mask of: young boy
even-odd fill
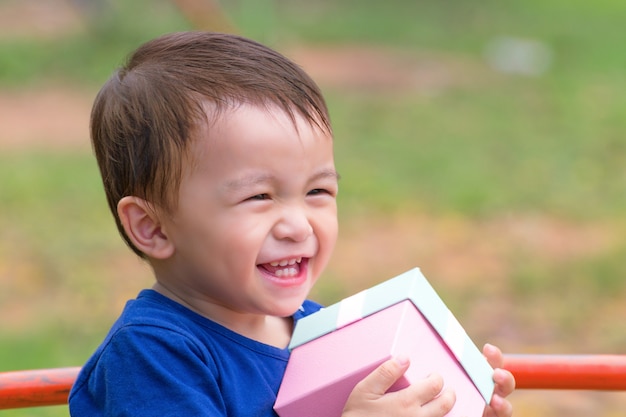
[[[327,264],[337,237],[336,198],[339,178],[334,165],[332,132],[325,102],[316,84],[297,66],[274,51],[252,41],[231,35],[194,32],[165,35],[140,47],[102,88],[92,109],[91,135],[109,205],[121,234],[132,250],[152,266],[156,283],[129,302],[100,347],[84,366],[69,396],[70,412],[73,417],[121,416],[276,416],[272,407],[289,357],[287,346],[296,320],[321,308],[305,298]],[[355,387],[345,407],[343,416],[443,416],[454,404],[454,392],[443,390],[441,377],[434,375],[399,392],[384,393],[410,366],[407,360],[400,356],[385,363]],[[509,372],[498,368],[494,376],[498,392],[485,414],[502,417],[511,416],[511,404],[503,398],[513,390],[514,380]],[[493,366],[501,366],[501,353],[489,345],[484,350]]]

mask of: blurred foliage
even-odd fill
[[[78,1],[74,4],[81,4],[85,7],[76,9],[82,18],[82,25],[74,31],[61,36],[52,36],[43,39],[39,36],[12,37],[0,41],[0,85],[13,86],[45,80],[51,80],[89,84],[99,83],[108,77],[113,70],[121,64],[128,53],[140,44],[165,32],[192,29],[171,2],[143,0],[128,2],[119,0],[103,1],[90,0],[85,2]]]
[[[552,261],[522,248],[501,255],[512,271],[505,284],[485,281],[473,287],[443,282],[436,286],[455,312],[475,318],[483,302],[493,307],[502,302],[513,312],[493,319],[504,321],[501,339],[507,342],[507,329],[532,329],[518,336],[534,349],[547,342],[574,350],[592,346],[598,349],[623,351],[626,339],[620,319],[626,288],[624,263],[626,190],[626,58],[622,44],[625,35],[626,1],[514,0],[510,1],[372,0],[239,0],[219,2],[241,33],[287,52],[292,45],[326,45],[351,44],[385,46],[416,56],[417,64],[439,61],[454,79],[435,90],[346,88],[324,85],[335,128],[337,165],[341,173],[340,214],[344,222],[359,216],[393,217],[396,213],[414,213],[437,217],[457,217],[478,223],[521,213],[563,219],[614,233],[606,250]],[[137,262],[119,260],[128,252],[117,235],[107,208],[93,157],[87,152],[12,150],[0,153],[0,307],[15,323],[0,326],[0,368],[11,369],[77,365],[86,359],[120,309],[128,290],[150,278],[148,271]],[[94,12],[84,11],[85,27],[58,37],[0,38],[0,88],[10,90],[52,82],[97,88],[137,45],[161,33],[192,28],[171,2],[110,0]],[[500,73],[486,63],[485,48],[500,36],[527,39],[545,44],[552,54],[551,67],[537,77]],[[333,302],[352,290],[330,271],[331,279],[322,280],[315,294],[322,302]],[[6,412],[13,417],[68,415],[64,406],[44,409]],[[130,263],[130,276],[118,276],[119,262]],[[501,285],[504,292],[489,299],[491,285]]]

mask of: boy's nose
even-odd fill
[[[276,239],[281,240],[288,239],[297,242],[302,242],[312,235],[313,229],[306,214],[303,210],[285,210],[279,222],[274,226],[274,235]]]

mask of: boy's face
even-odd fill
[[[176,249],[158,280],[168,286],[169,290],[197,302],[213,315],[227,321],[243,313],[288,317],[297,310],[328,262],[337,237],[336,195],[338,191],[337,176],[334,164],[332,138],[296,115],[297,130],[287,115],[275,108],[268,110],[248,105],[242,105],[222,116],[210,129],[210,134],[202,131],[192,150],[192,160],[182,179],[178,207],[172,216],[164,221],[163,230]]]

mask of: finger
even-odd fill
[[[407,388],[396,393],[399,396],[404,397],[404,400],[408,403],[416,403],[420,405],[425,404],[431,401],[441,394],[444,384],[442,376],[438,374],[431,374],[425,378],[414,382]]]
[[[357,384],[358,389],[364,392],[375,395],[380,396],[384,395],[395,382],[403,376],[410,364],[409,359],[403,356],[400,356],[389,360],[380,365],[376,369]]]
[[[494,395],[491,401],[489,406],[485,409],[484,417],[508,417],[512,416],[513,412],[513,407],[511,403],[505,399],[497,395]]]
[[[496,385],[494,393],[502,397],[505,397],[509,395],[514,391],[515,387],[515,379],[512,373],[504,369],[498,368],[494,370],[493,379]]]
[[[504,363],[503,355],[500,349],[493,345],[486,343],[483,348],[483,354],[492,368],[502,368]]]
[[[433,415],[439,416],[448,414],[452,409],[454,405],[456,400],[456,396],[454,391],[449,389],[441,391],[440,395],[437,396],[428,402],[423,404],[421,409],[424,413],[419,415],[424,415],[428,416]]]

